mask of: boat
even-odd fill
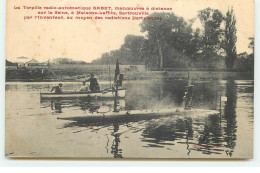
[[[119,90],[118,86],[122,87],[123,74],[120,74],[118,58],[116,62],[115,76],[114,80],[115,82],[114,89],[112,89],[111,84],[111,78],[109,77],[110,79],[110,87],[109,89],[105,89],[99,92],[90,92],[92,91],[84,92],[71,92],[53,93],[40,93],[40,98],[43,99],[51,99],[70,98],[70,99],[77,98],[96,97],[103,98],[113,98],[114,100],[115,110],[116,108],[117,99],[120,99],[125,97],[125,95],[126,89],[120,88]],[[110,67],[109,69],[109,75],[110,77]]]
[[[40,93],[40,97],[41,99],[56,98],[76,98],[93,97],[110,98],[114,98],[115,96],[115,92],[111,89],[107,89],[109,90],[104,90],[99,92],[95,92],[95,93],[88,91],[90,92],[72,92],[54,93]],[[126,89],[118,89],[118,98],[123,98],[125,97]]]
[[[189,110],[176,108],[174,109],[169,109],[139,110],[125,110],[117,112],[111,112],[113,111],[105,112],[100,112],[90,113],[87,115],[80,115],[82,116],[74,115],[75,116],[69,115],[61,115],[57,117],[57,119],[73,121],[79,121],[89,123],[103,122],[124,121],[135,121],[159,118],[163,116],[205,116],[214,114],[218,114],[218,111],[214,110],[195,109]]]

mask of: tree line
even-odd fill
[[[242,53],[237,55],[236,46],[237,37],[236,34],[237,30],[236,25],[236,17],[232,8],[228,9],[227,14],[222,14],[218,9],[206,8],[198,12],[196,17],[187,21],[182,17],[178,16],[173,13],[161,13],[155,12],[147,17],[160,17],[164,20],[143,20],[140,24],[141,32],[145,33],[145,36],[127,35],[125,38],[124,42],[119,49],[104,53],[102,55],[99,59],[92,61],[93,64],[115,64],[117,57],[121,64],[140,65],[146,65],[149,69],[182,68],[218,68],[239,69],[243,71],[254,71],[254,37],[249,38],[250,42],[248,47],[252,49],[253,54]],[[55,64],[87,64],[83,61],[77,61],[67,58],[56,58],[51,62]],[[194,28],[197,22],[201,23],[201,27]],[[7,65],[14,65],[10,63],[7,62]]]
[[[236,34],[237,30],[236,25],[236,18],[232,8],[228,9],[225,15],[221,13],[218,9],[206,8],[198,12],[196,17],[190,20],[186,21],[183,17],[177,16],[173,13],[161,13],[155,12],[148,16],[151,17],[160,17],[164,20],[143,20],[140,24],[141,32],[146,33],[145,37],[141,36],[129,35],[125,37],[124,43],[119,49],[101,54],[103,55],[98,59],[91,62],[95,64],[115,64],[117,57],[121,64],[129,64],[136,65],[141,64],[145,65],[149,68],[155,69],[172,68],[240,68],[238,57],[236,49],[236,44],[237,38]],[[253,53],[244,57],[246,61],[252,61]],[[194,29],[194,24],[198,20],[202,26]],[[249,47],[254,51],[253,37],[251,40]],[[248,69],[252,70],[252,63],[248,62]]]

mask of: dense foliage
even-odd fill
[[[236,58],[237,58],[236,45],[237,38],[236,33],[236,19],[234,15],[233,9],[230,10],[229,9],[226,15],[225,35],[225,39],[224,46],[226,53],[226,58],[225,63],[226,61],[226,67],[229,68],[233,68]]]
[[[237,59],[236,46],[236,19],[232,8],[224,15],[217,9],[207,8],[198,12],[197,17],[191,20],[187,21],[182,17],[177,16],[173,13],[153,13],[148,17],[159,17],[163,20],[143,20],[140,24],[141,31],[146,35],[144,36],[126,35],[124,44],[119,49],[104,53],[99,59],[93,61],[94,64],[114,64],[117,58],[118,58],[121,64],[131,64],[135,65],[140,64],[145,65],[149,69],[178,68],[222,68],[238,68],[245,69],[237,65],[243,60],[241,59]],[[251,64],[253,55],[248,55],[245,60],[247,64]],[[201,27],[194,28],[194,22],[200,23]],[[254,43],[251,37],[251,42],[249,46],[253,47]],[[254,69],[252,65],[251,70]],[[247,69],[251,69],[248,66]]]

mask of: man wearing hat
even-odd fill
[[[63,84],[61,83],[59,83],[58,86],[53,86],[50,92],[54,91],[56,93],[62,93],[62,89],[61,89]]]

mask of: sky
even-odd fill
[[[29,16],[35,14],[35,10],[20,10],[14,9],[14,6],[18,7],[27,6],[91,6],[132,7],[140,6],[143,7],[171,7],[172,11],[175,15],[183,17],[187,20],[196,17],[198,11],[208,7],[218,9],[224,14],[232,5],[237,21],[237,53],[241,53],[245,51],[251,54],[251,50],[248,47],[249,42],[248,37],[254,37],[254,2],[251,0],[130,0],[53,0],[7,0],[7,22],[6,59],[15,62],[20,60],[16,57],[27,57],[42,62],[62,57],[89,62],[100,57],[103,53],[118,49],[124,42],[125,36],[129,34],[138,35],[145,35],[140,30],[140,20],[133,21],[115,20],[38,20],[24,20],[24,16]]]

